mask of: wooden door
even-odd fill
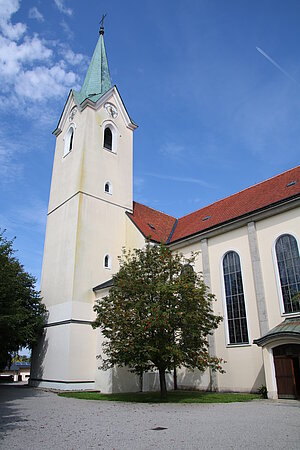
[[[274,356],[274,361],[276,377],[277,385],[278,398],[296,398],[296,387],[294,370],[293,363],[293,359],[286,356]]]

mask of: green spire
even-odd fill
[[[112,86],[108,65],[104,41],[104,31],[102,26],[100,30],[100,34],[94,53],[85,78],[82,88],[80,92],[73,91],[78,103],[80,104],[87,98],[94,102],[95,102],[109,90]]]

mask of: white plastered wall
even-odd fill
[[[126,250],[138,248],[143,248],[145,244],[145,239],[141,232],[138,230],[136,226],[131,220],[127,215],[126,218]]]
[[[248,240],[247,227],[245,226],[240,228],[209,239],[208,244],[211,275],[211,288],[217,299],[214,307],[215,313],[224,317],[224,319],[215,333],[216,351],[217,356],[222,358],[228,362],[224,364],[225,374],[218,374],[218,386],[220,390],[231,391],[256,391],[260,385],[264,383],[264,375],[262,355],[262,350],[252,343],[253,339],[260,337],[256,298],[254,284],[251,260]],[[240,258],[243,282],[244,294],[247,318],[249,341],[249,345],[230,345],[228,336],[226,314],[226,304],[224,288],[222,263],[224,255],[229,251],[233,251],[237,252]]]
[[[260,336],[257,309],[247,231],[246,226],[208,239],[208,245],[211,287],[211,292],[216,296],[216,300],[213,304],[215,314],[220,315],[224,318],[223,322],[219,325],[218,329],[214,332],[216,356],[220,357],[227,361],[223,366],[226,371],[225,374],[217,374],[217,379],[218,389],[222,391],[255,391],[260,385],[264,383],[264,375],[262,354],[262,350],[252,343],[253,338]],[[226,305],[224,293],[222,263],[223,258],[226,252],[231,250],[235,251],[240,255],[248,323],[249,341],[249,345],[237,345],[233,346],[229,345],[227,333],[226,312]],[[201,249],[201,243],[199,238],[199,241],[184,247],[183,242],[178,249],[185,255],[189,255],[191,251],[196,252]],[[196,264],[196,270],[202,271],[202,260],[201,256]],[[208,388],[209,379],[208,371],[205,374]],[[201,384],[202,389],[205,387],[205,377]]]
[[[283,234],[292,234],[299,243],[300,237],[300,207],[291,210],[261,221],[256,224],[257,235],[260,251],[262,271],[266,298],[266,302],[269,324],[269,328],[272,329],[280,323],[287,317],[292,317],[296,314],[284,314],[283,311],[280,282],[278,276],[276,255],[275,254],[275,243],[278,237]],[[274,399],[278,398],[277,387],[274,364],[273,353],[273,348],[283,344],[294,343],[299,344],[299,342],[292,339],[277,339],[263,347],[264,364],[266,379],[266,384],[268,392],[268,397]]]
[[[262,272],[265,290],[267,310],[270,330],[281,322],[282,322],[285,316],[282,312],[280,307],[281,303],[281,291],[279,279],[278,280],[277,263],[274,248],[275,243],[278,237],[283,234],[292,234],[300,243],[300,209],[299,207],[292,210],[282,213],[256,223],[257,237],[260,251]]]
[[[210,381],[209,371],[201,372],[198,370],[191,371],[183,367],[177,370],[177,382],[178,388],[185,389],[192,388],[194,389],[205,390],[209,389]],[[179,246],[173,251],[183,255],[183,257],[190,258],[192,252],[195,256],[194,270],[197,274],[202,274],[203,270],[201,249],[201,245],[200,241],[196,243]]]
[[[107,200],[132,210],[132,200],[133,178],[132,174],[133,158],[133,131],[127,127],[121,112],[116,119],[110,119],[103,105],[100,105],[97,111],[88,106],[82,111],[78,109],[70,124],[69,120],[64,121],[61,133],[57,136],[52,177],[49,205],[49,211],[51,211],[79,191]],[[116,152],[111,152],[103,147],[103,133],[107,123],[114,127],[116,143]],[[73,149],[64,157],[65,137],[72,122],[74,130]],[[104,183],[109,180],[113,188],[113,195],[111,196],[104,192]],[[111,97],[106,99],[117,105],[116,94],[112,92]],[[71,100],[69,111],[75,104]]]
[[[140,390],[140,385],[138,376],[132,373],[125,367],[115,367],[111,369],[103,370],[101,366],[105,357],[102,345],[105,339],[100,329],[96,329],[96,349],[95,353],[97,356],[94,369],[95,373],[95,388],[104,393],[129,392],[136,392]],[[99,301],[109,293],[109,289],[104,289],[96,293],[96,301]]]
[[[43,364],[36,367],[36,372],[42,373],[42,378],[49,380],[90,381],[95,379],[96,344],[97,331],[92,329],[89,323],[95,316],[93,309],[95,297],[91,288],[111,278],[112,274],[118,271],[118,260],[122,247],[126,245],[126,211],[132,211],[132,159],[133,131],[126,126],[123,114],[119,106],[119,116],[115,119],[109,118],[102,104],[97,111],[88,106],[81,112],[79,106],[70,121],[74,130],[73,149],[64,155],[66,137],[70,126],[69,112],[75,105],[72,99],[65,112],[67,119],[62,121],[62,131],[57,137],[52,179],[44,254],[41,289],[43,299],[49,312],[48,322],[51,326],[46,329],[43,345]],[[103,136],[105,125],[109,121],[114,128],[114,136],[117,144],[114,148],[114,153],[103,148]],[[103,267],[104,254],[109,254],[111,261],[110,270]],[[107,195],[103,186],[108,179],[112,185],[112,194]],[[113,103],[118,103],[114,90],[108,100]]]

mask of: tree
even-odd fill
[[[26,355],[19,355],[18,353],[16,354],[12,357],[12,363],[21,362],[31,362],[31,358]]]
[[[12,357],[23,347],[31,348],[36,342],[39,334],[42,330],[46,319],[46,309],[40,298],[39,294],[35,289],[35,278],[25,271],[23,267],[14,255],[13,241],[6,239],[3,232],[0,231],[0,340],[1,344],[0,349],[0,369],[2,369],[11,362]]]
[[[105,338],[103,349],[104,355],[101,366],[104,370],[115,366],[126,366],[133,372],[138,374],[153,369],[159,370],[161,398],[167,397],[165,374],[176,367],[197,368],[202,371],[209,367],[216,371],[224,372],[221,366],[222,360],[208,354],[208,337],[218,326],[223,317],[213,315],[212,304],[214,297],[205,285],[201,275],[195,273],[191,266],[195,260],[195,255],[185,260],[181,255],[174,253],[165,245],[152,245],[148,242],[144,249],[136,249],[127,253],[124,249],[120,262],[120,270],[113,278],[113,285],[108,295],[99,301],[94,307],[97,317],[93,324],[94,328],[99,327]]]

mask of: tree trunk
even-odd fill
[[[177,390],[177,374],[176,363],[174,363],[173,379],[174,383],[174,390]]]
[[[143,373],[142,369],[139,375],[140,393],[141,392],[143,392]]]
[[[165,372],[165,368],[159,368],[160,386],[161,399],[167,399],[167,390],[166,385]]]

